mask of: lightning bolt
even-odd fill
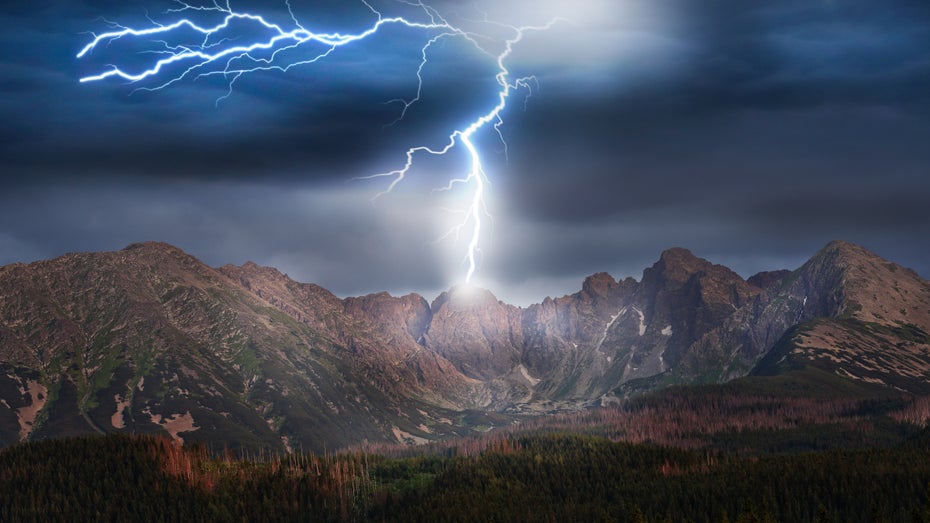
[[[159,47],[148,52],[159,57],[146,68],[132,72],[114,65],[97,74],[80,78],[82,83],[119,78],[134,84],[144,82],[139,90],[158,91],[183,80],[219,76],[227,81],[228,92],[216,100],[217,104],[232,94],[236,81],[244,75],[265,71],[287,71],[294,67],[308,65],[324,60],[339,48],[373,37],[385,26],[401,26],[422,33],[425,40],[416,74],[417,82],[416,96],[408,100],[394,99],[404,106],[394,124],[403,119],[410,108],[420,100],[424,82],[422,73],[429,63],[429,52],[436,43],[447,38],[461,38],[495,63],[497,70],[495,77],[498,88],[496,100],[488,111],[475,117],[469,124],[451,131],[443,148],[420,146],[407,149],[405,162],[399,169],[357,178],[362,180],[386,178],[390,180],[385,189],[375,195],[373,200],[389,193],[407,177],[418,155],[442,156],[459,147],[464,147],[471,164],[464,175],[450,180],[440,191],[450,191],[459,186],[469,187],[471,192],[462,222],[442,237],[459,236],[465,230],[469,240],[463,262],[467,267],[465,282],[469,283],[479,266],[484,225],[490,215],[485,198],[490,181],[484,168],[480,152],[473,139],[477,133],[490,125],[508,151],[500,127],[503,123],[503,113],[514,90],[525,90],[530,97],[535,83],[535,77],[512,78],[506,62],[528,31],[547,30],[560,20],[555,19],[542,26],[514,26],[490,21],[485,15],[483,22],[486,27],[507,31],[510,36],[497,38],[460,28],[422,1],[396,0],[420,13],[419,20],[398,16],[386,17],[365,0],[361,0],[375,18],[368,28],[358,33],[318,32],[308,29],[298,21],[288,0],[286,4],[290,19],[288,27],[269,21],[261,15],[233,10],[228,0],[223,4],[215,0],[213,4],[195,5],[178,1],[179,6],[165,13],[180,17],[182,13],[210,14],[220,18],[211,25],[202,25],[186,17],[164,24],[151,20],[148,27],[137,29],[110,23],[112,30],[92,37],[91,41],[76,55],[80,59],[92,54],[95,49],[127,38],[146,39]],[[255,34],[243,44],[234,44],[249,34],[226,37],[236,26],[246,24]],[[172,44],[166,39],[182,40],[181,35],[192,32],[200,35],[197,44]],[[317,50],[299,59],[287,58],[294,49],[318,46]],[[484,41],[496,44],[498,49],[491,50]]]

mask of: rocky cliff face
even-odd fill
[[[638,360],[648,367],[646,372],[633,372],[629,377],[638,378],[650,376],[677,366],[691,344],[718,326],[735,312],[747,304],[759,291],[731,270],[696,257],[684,249],[672,249],[663,253],[658,263],[645,271],[637,296],[645,325],[643,349],[653,348],[640,353],[644,356]]]
[[[277,270],[252,264],[211,268],[172,246],[146,242],[112,253],[71,254],[51,261],[0,267],[0,445],[29,438],[124,430],[167,433],[180,440],[231,441],[240,447],[328,448],[365,441],[422,441],[461,433],[474,426],[508,422],[509,416],[525,412],[548,412],[611,400],[614,396],[679,383],[723,381],[752,372],[769,373],[811,365],[848,378],[920,392],[930,390],[930,285],[916,274],[849,243],[832,242],[798,270],[758,274],[748,280],[679,248],[665,251],[639,282],[599,273],[587,278],[577,293],[523,308],[507,305],[482,289],[454,288],[429,303],[416,293],[398,298],[382,293],[342,300],[319,286],[295,282]]]
[[[612,333],[626,319],[620,319],[628,305],[636,285],[633,279],[618,282],[606,273],[598,273],[585,280],[579,293],[555,299],[546,299],[543,303],[529,307],[524,313],[523,322],[526,343],[522,362],[534,378],[537,400],[558,400],[582,397],[587,398],[595,397],[601,392],[602,384],[619,378],[622,366],[615,353],[605,351],[605,343]]]
[[[432,319],[424,337],[425,345],[451,361],[467,376],[483,380],[492,380],[508,373],[520,362],[521,348],[523,344],[520,309],[500,302],[488,291],[481,289],[457,289],[443,293],[433,301],[431,308],[433,312]]]

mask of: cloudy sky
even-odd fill
[[[806,0],[693,2],[683,0],[453,1],[430,4],[451,22],[475,34],[486,51],[498,53],[511,25],[543,24],[555,16],[567,18],[546,31],[528,33],[506,62],[514,77],[534,75],[533,89],[515,92],[502,116],[504,145],[490,127],[475,136],[490,183],[480,266],[474,282],[519,305],[578,290],[584,275],[599,271],[638,278],[666,247],[681,246],[747,276],[761,270],[795,268],[831,239],[846,239],[930,277],[930,4],[924,0]],[[436,293],[463,280],[467,233],[437,241],[456,222],[470,192],[434,192],[468,169],[466,154],[458,150],[443,158],[419,158],[403,186],[371,202],[389,181],[355,179],[403,167],[407,147],[443,147],[451,133],[496,103],[495,62],[462,38],[444,38],[430,49],[421,98],[394,126],[403,105],[390,101],[415,97],[422,45],[438,33],[390,26],[356,45],[342,46],[317,64],[238,77],[229,97],[228,77],[187,78],[154,92],[170,75],[131,84],[119,79],[80,83],[79,79],[119,66],[135,73],[153,65],[170,45],[194,45],[191,33],[163,43],[129,38],[101,46],[79,60],[75,55],[111,22],[141,28],[187,16],[209,26],[223,15],[209,11],[167,12],[178,4],[153,0],[13,0],[0,9],[0,264],[35,261],[74,251],[114,250],[140,240],[171,242],[212,265],[251,261],[280,268],[297,280],[318,283],[343,296],[379,291]],[[298,21],[309,31],[351,33],[369,28],[377,18],[360,0],[291,0]],[[231,1],[234,10],[259,13],[289,29],[292,23],[283,0]],[[211,43],[233,46],[267,34],[242,24]],[[384,13],[425,20],[422,9],[389,0],[371,4]],[[277,57],[299,61],[321,51],[307,45]]]

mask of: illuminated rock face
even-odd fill
[[[487,380],[508,374],[520,364],[523,343],[522,336],[522,312],[519,308],[501,303],[488,291],[480,289],[455,289],[441,294],[432,304],[433,317],[425,337],[426,346],[454,362],[463,373],[472,378]]]
[[[201,441],[235,447],[324,449],[370,441],[438,439],[505,422],[522,412],[536,413],[583,406],[676,383],[723,381],[753,372],[770,374],[811,366],[844,378],[916,392],[930,392],[930,284],[916,274],[850,243],[832,242],[796,271],[760,274],[748,280],[681,249],[670,249],[637,280],[617,281],[604,272],[586,278],[580,292],[521,309],[501,302],[487,290],[454,288],[429,303],[416,293],[398,298],[382,293],[342,300],[319,286],[295,282],[275,269],[251,264],[211,268],[169,244],[139,243],[117,252],[71,254],[49,261],[0,267],[0,445],[21,440],[98,432],[162,433],[184,442]]]

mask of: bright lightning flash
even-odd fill
[[[242,75],[271,70],[285,72],[296,66],[312,64],[327,58],[338,48],[372,37],[384,26],[402,26],[423,35],[422,58],[416,71],[418,83],[416,96],[409,100],[394,100],[403,104],[403,109],[397,121],[403,119],[408,109],[419,101],[423,85],[422,73],[428,62],[430,48],[443,38],[461,38],[495,62],[497,70],[495,78],[499,87],[495,104],[485,113],[479,115],[466,126],[452,131],[445,146],[440,149],[423,146],[407,149],[405,165],[392,171],[366,176],[359,179],[389,178],[391,182],[375,198],[391,192],[408,174],[419,154],[442,156],[461,145],[467,152],[471,164],[465,175],[451,180],[439,190],[448,191],[460,185],[470,187],[471,193],[463,221],[442,238],[468,231],[469,240],[464,262],[467,266],[466,284],[472,279],[480,261],[483,219],[491,218],[484,200],[489,179],[482,164],[481,155],[473,140],[476,134],[490,124],[503,143],[500,126],[503,122],[502,116],[512,92],[522,89],[531,94],[534,77],[526,77],[513,80],[506,64],[515,47],[528,31],[549,29],[557,20],[541,26],[511,26],[484,20],[485,27],[508,31],[509,37],[502,38],[465,30],[450,22],[435,9],[420,1],[396,0],[401,4],[416,8],[419,20],[400,17],[385,17],[365,0],[361,0],[375,16],[374,22],[362,32],[351,34],[315,32],[306,28],[298,21],[289,3],[290,27],[285,28],[259,15],[234,10],[228,2],[221,4],[214,0],[213,4],[202,6],[179,2],[179,8],[167,11],[173,15],[190,12],[202,17],[213,16],[217,20],[211,25],[202,25],[184,17],[166,25],[153,21],[147,28],[135,29],[113,24],[113,30],[95,36],[76,56],[81,59],[99,48],[124,38],[146,39],[160,47],[152,53],[159,58],[146,69],[129,72],[115,65],[98,74],[81,78],[80,82],[94,82],[117,76],[131,83],[149,82],[139,89],[153,91],[163,89],[185,79],[219,76],[228,82],[228,91],[217,103],[231,95],[236,82]],[[203,36],[196,44],[171,44],[166,40],[192,31]],[[294,49],[314,46],[318,48],[301,59],[287,58]],[[249,26],[251,33],[232,34],[239,25]],[[251,35],[245,43],[236,43]]]

